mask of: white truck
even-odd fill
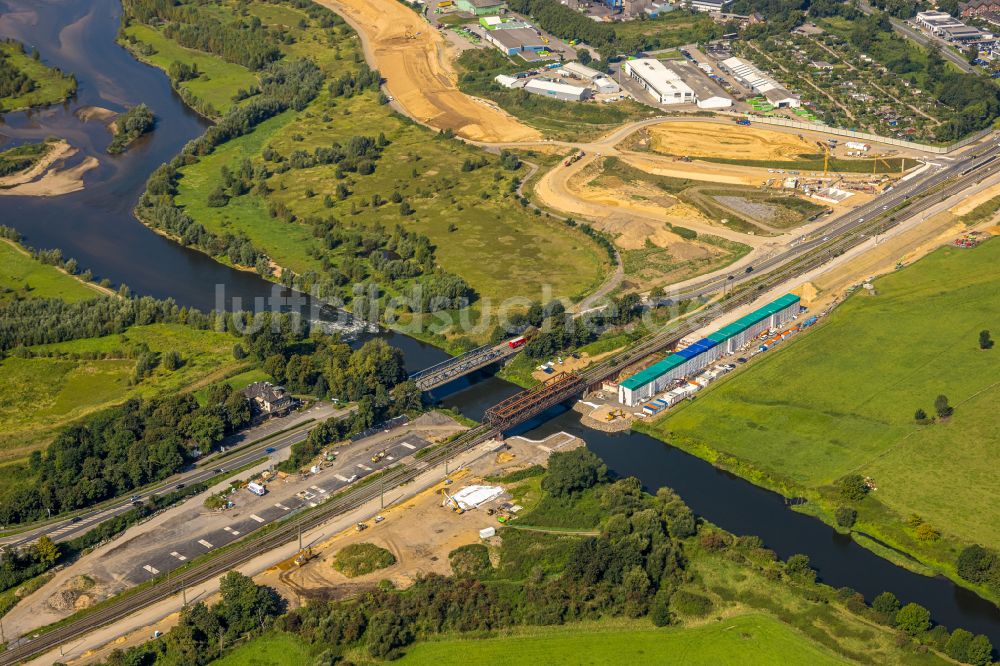
[[[255,482],[251,482],[247,485],[247,489],[252,493],[259,496],[264,496],[267,492],[266,488],[262,485]]]

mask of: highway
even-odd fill
[[[762,274],[802,257],[824,246],[831,245],[836,239],[866,227],[875,226],[872,221],[885,216],[885,221],[878,225],[883,231],[893,225],[886,216],[893,209],[909,200],[959,175],[959,180],[939,193],[911,203],[906,210],[896,212],[887,217],[899,218],[914,215],[946,198],[943,194],[951,195],[994,172],[999,165],[1000,147],[994,135],[984,149],[982,145],[948,161],[937,157],[939,166],[930,166],[926,173],[897,184],[893,189],[852,211],[833,220],[794,245],[753,265],[751,271],[742,271],[725,276],[718,276],[704,280],[671,297],[672,302],[707,296],[742,283],[756,279]],[[974,170],[964,176],[960,174],[970,169]]]
[[[249,445],[244,445],[228,455],[215,456],[190,469],[134,493],[140,499],[164,495],[188,486],[218,478],[220,482],[225,471],[238,469],[268,456],[268,449],[279,451],[305,439],[310,431],[319,421],[349,413],[350,409],[334,409],[329,406],[312,407],[306,414],[317,420],[293,426],[286,432],[268,439],[258,439]],[[68,541],[85,533],[104,521],[129,511],[134,507],[130,498],[118,498],[64,520],[49,522],[0,538],[0,547],[14,547],[35,541],[45,534],[57,542]]]

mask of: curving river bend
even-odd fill
[[[183,104],[162,72],[136,61],[115,42],[120,13],[118,0],[0,0],[0,37],[12,37],[40,50],[45,61],[77,76],[78,96],[64,105],[26,113],[8,114],[0,126],[0,148],[57,134],[81,150],[66,165],[72,166],[93,155],[101,165],[86,174],[83,191],[52,198],[0,197],[0,223],[17,228],[31,247],[59,248],[97,276],[128,285],[137,293],[176,300],[179,304],[207,310],[217,307],[217,291],[221,284],[229,307],[237,297],[245,306],[272,294],[273,285],[250,273],[234,270],[158,235],[139,223],[130,213],[150,172],[179,152],[184,143],[201,134],[209,124]],[[649,489],[670,485],[698,514],[733,533],[758,535],[783,558],[795,553],[807,553],[824,583],[855,588],[869,599],[884,590],[892,590],[904,602],[914,601],[928,608],[937,622],[987,635],[1000,646],[1000,608],[943,578],[928,578],[906,571],[864,549],[815,519],[790,511],[782,498],[640,433],[614,436],[582,427],[577,414],[559,406],[524,426],[517,432],[538,439],[561,429],[580,436],[617,474],[638,476]],[[103,153],[111,135],[100,124],[81,122],[73,112],[87,105],[119,111],[143,101],[157,112],[158,128],[120,157]],[[476,373],[436,391],[435,397],[473,418],[481,418],[485,408],[519,389],[486,373]],[[440,350],[392,331],[381,336],[403,350],[409,369],[420,369],[446,358]]]

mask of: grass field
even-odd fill
[[[69,302],[75,302],[100,296],[102,292],[96,287],[68,274],[54,266],[44,264],[34,259],[19,246],[5,239],[0,239],[0,304],[21,298],[56,298]]]
[[[360,224],[402,225],[431,238],[441,266],[465,278],[483,297],[500,300],[515,294],[541,299],[542,285],[550,284],[553,294],[577,299],[602,280],[604,263],[597,247],[582,235],[529,213],[504,193],[511,175],[494,164],[471,172],[462,172],[462,161],[479,157],[480,152],[440,138],[402,119],[377,102],[371,92],[348,100],[331,100],[325,91],[302,113],[287,112],[261,124],[253,133],[224,144],[198,163],[184,168],[176,201],[211,232],[242,231],[280,265],[299,273],[320,268],[320,262],[308,253],[316,243],[309,225],[281,223],[268,215],[268,202],[281,202],[299,217],[332,215]],[[353,194],[326,209],[324,195],[335,195],[334,165],[322,165],[273,175],[268,183],[272,191],[265,197],[252,194],[231,199],[225,208],[208,207],[207,197],[220,181],[220,169],[224,164],[233,170],[244,157],[259,161],[259,154],[268,144],[283,155],[347,139],[362,131],[371,135],[383,131],[390,142],[371,176],[349,175],[345,182]],[[386,199],[397,189],[414,206],[415,214],[403,217],[396,205],[369,206],[373,194]],[[356,118],[365,118],[365,125],[358,126]]]
[[[1000,422],[993,407],[1000,398],[1000,353],[978,349],[978,331],[997,327],[996,313],[1000,310],[1000,275],[994,270],[1000,257],[1000,241],[990,241],[973,250],[942,248],[912,266],[875,281],[877,296],[859,292],[835,310],[826,322],[762,358],[699,398],[646,427],[664,440],[732,468],[758,482],[789,492],[818,493],[836,502],[828,485],[848,472],[873,476],[878,489],[859,506],[859,525],[893,544],[939,563],[954,561],[954,539],[1000,547],[1000,490],[994,480]],[[945,394],[956,412],[948,421],[922,426],[914,422],[914,411],[920,407],[933,415],[935,396]],[[915,513],[941,531],[945,539],[920,543],[902,522]]]
[[[299,638],[290,634],[274,633],[253,640],[237,648],[224,657],[213,662],[211,666],[299,666],[312,663],[312,653],[306,644]]]
[[[772,665],[777,666],[790,663],[808,663],[816,666],[846,663],[822,650],[787,626],[767,616],[753,614],[729,618],[699,627],[656,629],[645,623],[592,623],[519,631],[507,637],[478,640],[448,640],[420,643],[409,649],[397,663],[415,666],[461,662],[484,663],[501,663],[513,666],[533,666],[537,664],[599,664],[654,663]]]
[[[149,396],[165,392],[175,392],[199,387],[211,379],[228,376],[247,364],[231,358],[235,338],[226,333],[196,330],[180,324],[155,324],[130,328],[123,334],[38,346],[31,350],[48,355],[31,358],[8,357],[0,363],[0,462],[20,458],[47,442],[58,429],[90,413],[121,402],[132,396]],[[136,361],[130,358],[83,359],[81,355],[113,354],[119,356],[143,342],[153,351],[179,350],[185,362],[180,368],[171,372],[161,367],[137,386],[131,383]]]
[[[28,76],[35,84],[34,89],[26,94],[0,98],[0,113],[59,103],[71,97],[77,91],[75,78],[45,64],[22,52],[18,43],[0,41],[0,50],[8,57],[11,64],[17,69]]]
[[[240,89],[247,89],[257,81],[256,75],[241,65],[230,63],[206,53],[183,47],[172,40],[165,37],[157,30],[145,25],[135,24],[125,28],[125,34],[152,48],[154,52],[148,55],[138,55],[141,59],[165,71],[175,61],[191,65],[196,65],[201,75],[197,78],[180,83],[179,87],[207,103],[222,114],[233,104],[232,97]]]

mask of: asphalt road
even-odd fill
[[[705,296],[722,291],[727,284],[731,286],[754,279],[761,274],[774,269],[817,249],[832,239],[849,233],[862,226],[899,205],[908,202],[912,197],[937,186],[971,168],[976,170],[963,178],[963,182],[972,183],[994,172],[1000,165],[1000,148],[994,136],[987,148],[979,147],[972,152],[979,153],[979,158],[965,155],[952,158],[940,157],[929,160],[939,166],[931,166],[927,172],[897,185],[889,192],[830,222],[789,248],[755,264],[749,272],[745,270],[725,276],[719,276],[704,281],[671,298],[676,301]],[[931,205],[937,198],[933,196],[927,199],[927,205]],[[899,215],[912,215],[913,211],[903,211]]]
[[[922,33],[902,20],[889,18],[894,30],[921,45],[926,47],[932,44],[938,47],[942,56],[953,63],[966,73],[976,73],[975,67],[971,65],[962,57],[947,48],[945,44]],[[866,14],[872,14],[873,10],[867,0],[859,0],[858,8]]]
[[[315,417],[315,421],[294,426],[289,432],[261,441],[266,435],[267,428],[261,428],[256,443],[246,446],[242,441],[253,440],[253,431],[248,432],[236,438],[242,442],[230,445],[244,447],[232,453],[212,456],[190,469],[135,493],[139,500],[175,492],[181,484],[188,486],[218,477],[226,470],[238,469],[267,456],[269,448],[279,451],[305,439],[311,429],[324,419],[349,413],[349,409],[337,409],[329,405],[314,407],[299,415]],[[32,542],[45,534],[57,542],[67,541],[83,534],[105,521],[128,511],[134,507],[130,498],[120,498],[95,509],[81,513],[69,519],[44,524],[0,539],[0,547],[13,547]]]
[[[139,584],[181,566],[185,561],[227,545],[250,533],[307,507],[316,507],[341,490],[365,477],[409,458],[429,445],[428,441],[414,434],[405,434],[385,442],[382,438],[359,441],[338,452],[337,461],[318,473],[289,478],[287,482],[275,481],[267,484],[268,493],[258,497],[245,488],[229,496],[235,507],[226,511],[206,514],[201,508],[192,506],[185,518],[186,524],[182,530],[156,529],[156,541],[143,543],[138,538],[126,544],[129,556],[122,561],[129,568],[124,571],[108,571],[116,577],[121,576],[132,584]],[[372,462],[372,456],[383,451],[387,454],[377,462]]]

